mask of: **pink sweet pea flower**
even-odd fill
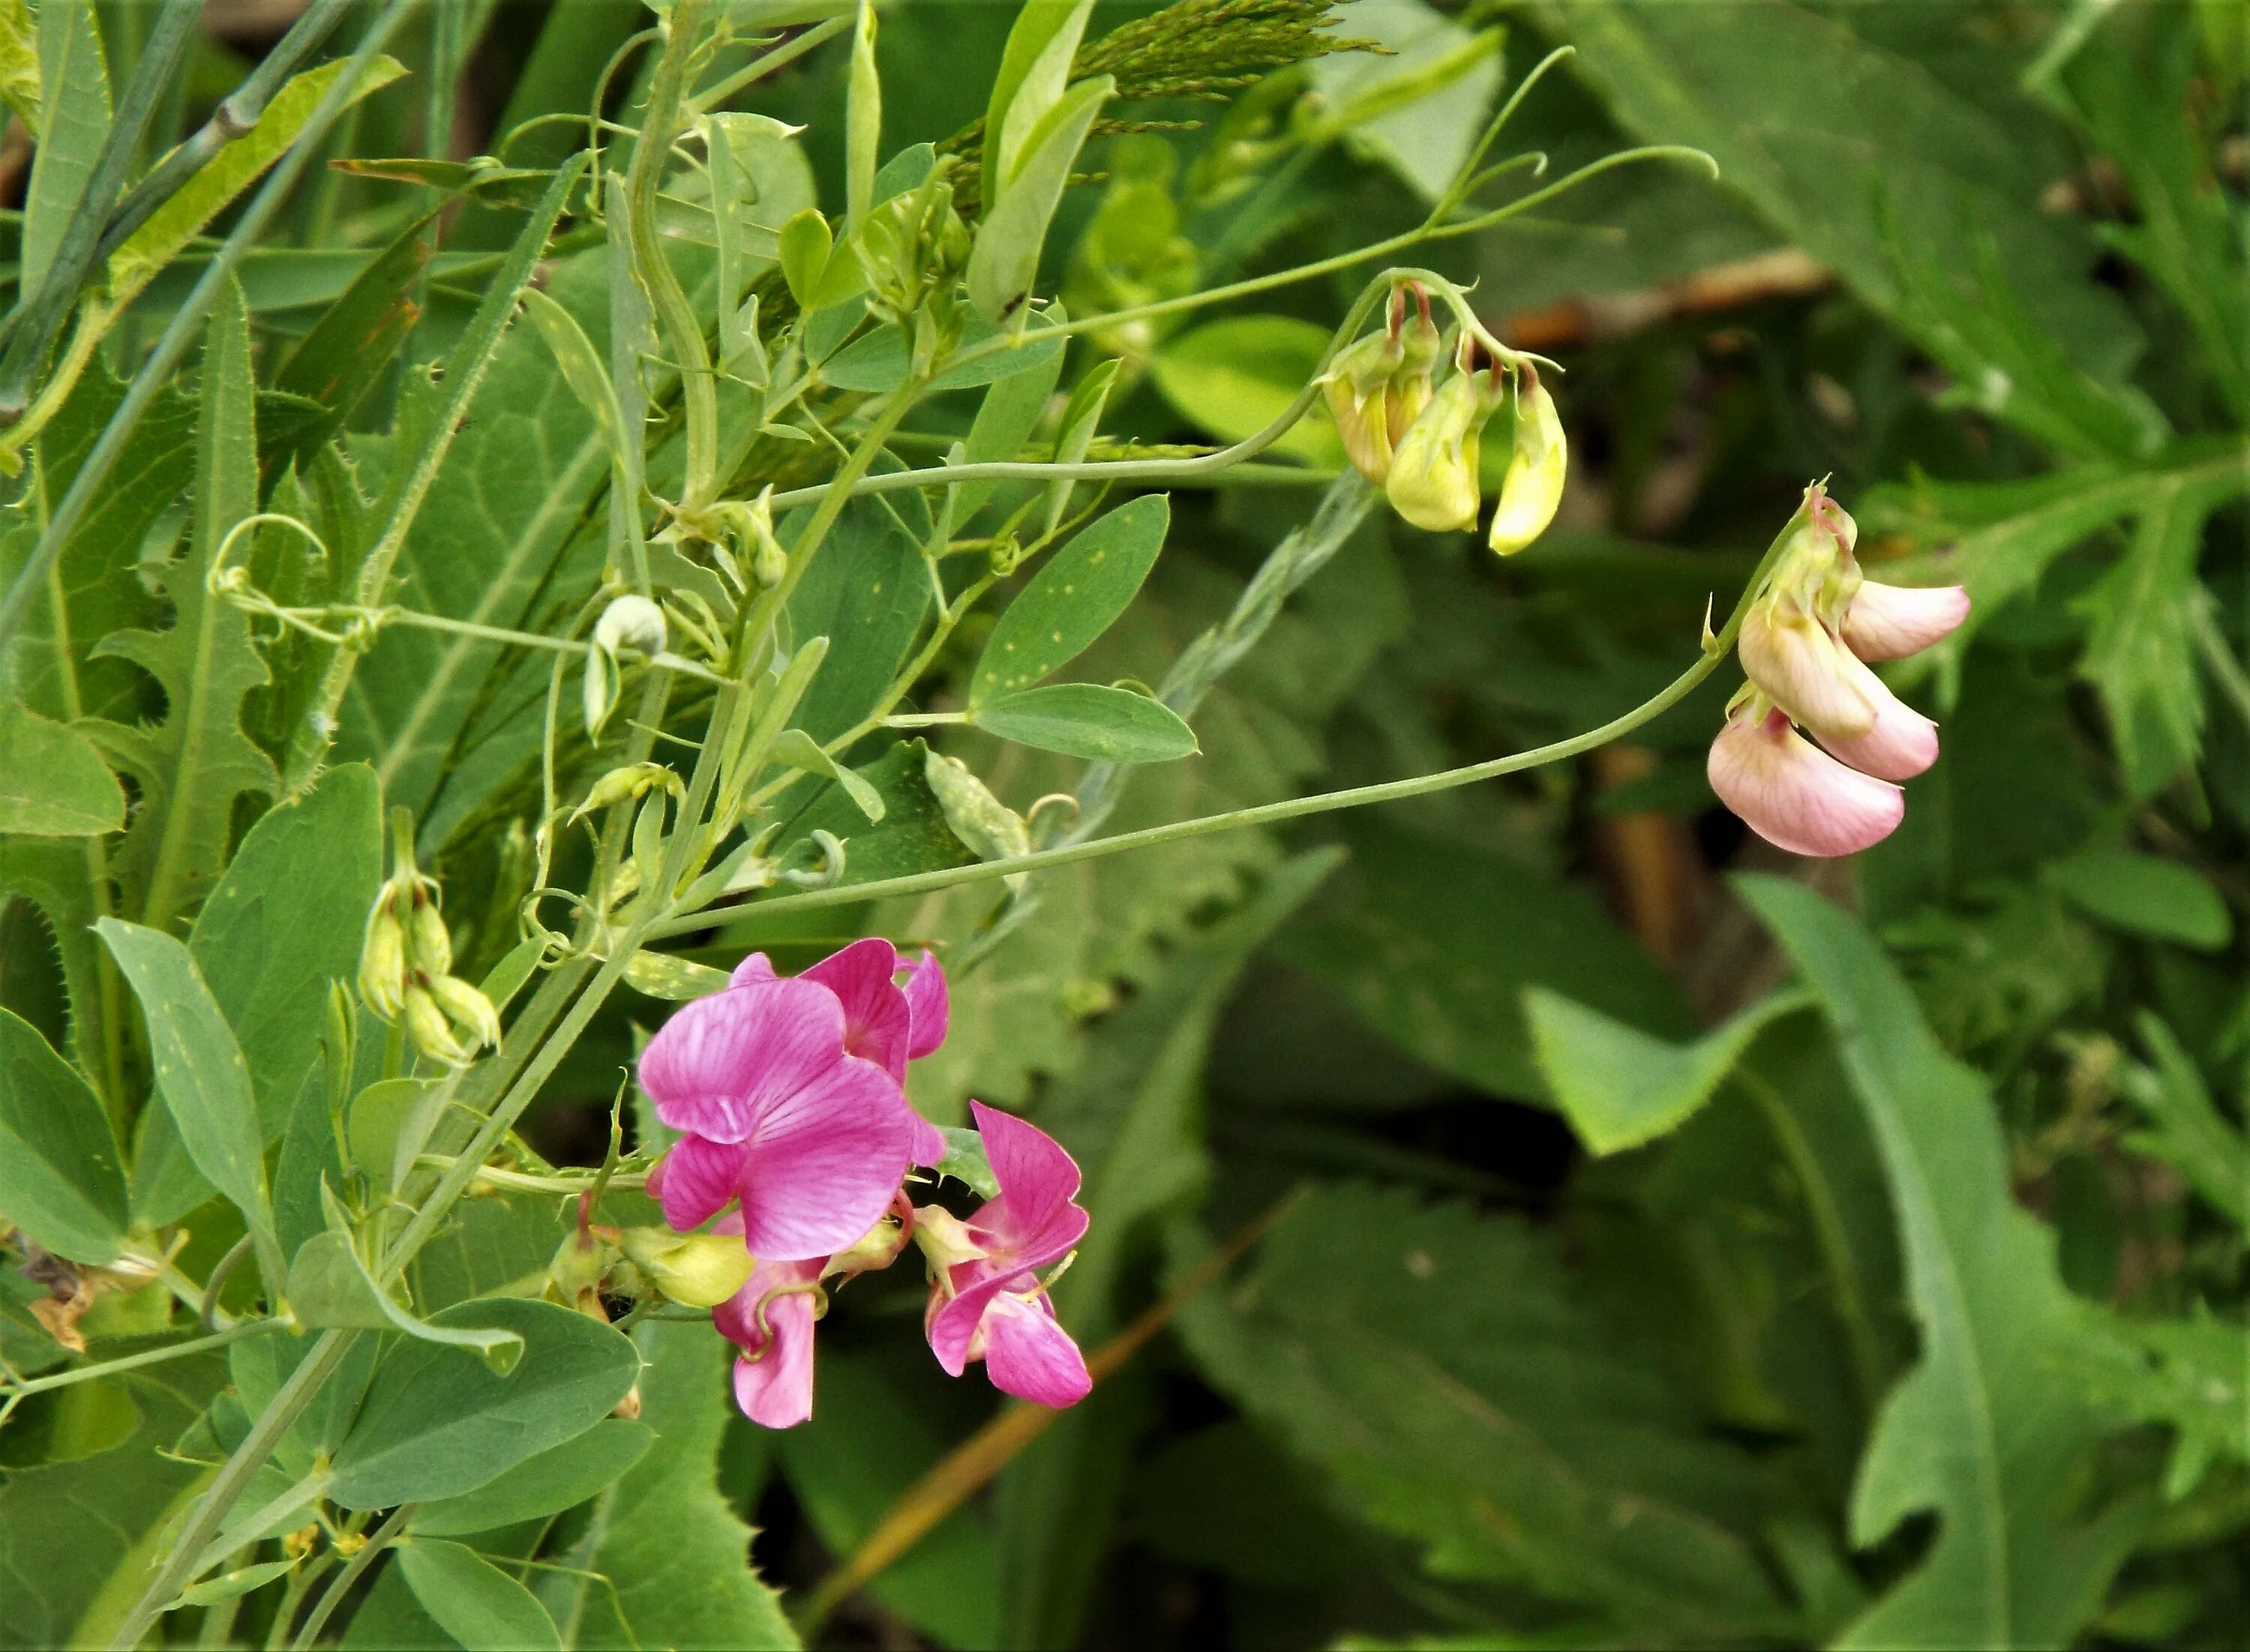
[[[1895,830],[1903,816],[1903,795],[1898,787],[1867,775],[1825,754],[1803,739],[1778,708],[1760,712],[1755,701],[1728,719],[1710,750],[1707,770],[1711,785],[1722,802],[1761,836],[1784,850],[1805,856],[1834,857],[1866,849]]]
[[[1000,1191],[963,1223],[925,1210],[917,1230],[935,1265],[927,1330],[933,1352],[949,1374],[961,1375],[969,1362],[983,1358],[995,1386],[1018,1397],[1058,1408],[1075,1403],[1090,1391],[1092,1381],[1076,1344],[1060,1326],[1036,1270],[1063,1260],[1085,1233],[1090,1218],[1074,1201],[1081,1182],[1079,1169],[1067,1153],[1043,1132],[1023,1121],[972,1101],[971,1110]]]
[[[1964,587],[1903,588],[1864,580],[1859,586],[1843,616],[1840,627],[1842,640],[1859,658],[1868,661],[1888,660],[1911,655],[1951,634],[1966,618],[1971,603]]]
[[[714,1325],[743,1351],[735,1366],[734,1386],[738,1406],[749,1420],[775,1429],[791,1427],[810,1418],[813,1396],[813,1332],[823,1303],[818,1283],[827,1258],[818,1257],[784,1263],[761,1263],[741,1291],[713,1311]]]
[[[638,1081],[666,1125],[685,1133],[651,1176],[650,1187],[675,1229],[691,1230],[739,1198],[746,1244],[763,1262],[797,1261],[828,1256],[863,1236],[888,1206],[915,1153],[919,1123],[886,1067],[847,1051],[845,1011],[837,994],[817,981],[753,979],[682,1007],[652,1038],[639,1061]]]

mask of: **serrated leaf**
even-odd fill
[[[2053,1236],[2012,1201],[2006,1147],[1985,1081],[1942,1050],[1898,974],[1853,919],[1810,890],[1774,877],[1742,877],[1736,887],[1789,953],[1830,1020],[1887,1167],[1922,1346],[1921,1359],[1887,1399],[1861,1463],[1850,1511],[1850,1537],[1862,1548],[1882,1541],[1911,1515],[1935,1514],[1937,1531],[1923,1557],[1838,1642],[1846,1647],[1953,1646],[2033,1647],[2067,1644],[2091,1617],[2145,1518],[2134,1501],[2087,1508],[2084,1476],[2108,1428],[2069,1377],[2084,1323],[2057,1275]]]
[[[125,802],[122,789],[93,743],[65,725],[50,721],[17,705],[0,704],[0,832],[43,836],[86,836],[120,830],[124,824]]]
[[[2129,1070],[2119,1088],[2148,1120],[2149,1127],[2126,1136],[2127,1143],[2136,1150],[2171,1165],[2208,1202],[2250,1232],[2250,1139],[2218,1109],[2200,1071],[2176,1034],[2157,1015],[2143,1010],[2136,1018],[2136,1029],[2152,1065]]]
[[[74,1262],[100,1265],[115,1259],[130,1226],[121,1161],[116,1141],[99,1101],[80,1077],[49,1047],[38,1029],[0,1007],[0,1215],[42,1248]]]
[[[1097,520],[1069,541],[1018,595],[996,623],[973,673],[969,697],[972,708],[1034,685],[1082,652],[1104,633],[1133,601],[1162,550],[1170,523],[1169,498],[1155,493],[1135,499]]]
[[[408,1538],[399,1546],[398,1563],[411,1590],[432,1619],[468,1652],[538,1652],[562,1645],[554,1623],[528,1589],[470,1549],[459,1544],[428,1538]]]
[[[379,1363],[358,1415],[335,1457],[330,1497],[342,1507],[361,1511],[459,1496],[489,1483],[519,1463],[587,1432],[624,1398],[637,1379],[640,1364],[629,1340],[600,1321],[544,1301],[497,1298],[462,1303],[431,1316],[431,1323],[444,1328],[498,1331],[521,1338],[523,1358],[508,1375],[499,1375],[472,1351],[425,1341],[401,1341]]]
[[[256,1103],[246,1063],[232,1033],[184,943],[156,931],[105,916],[95,926],[139,1002],[147,1025],[155,1087],[197,1172],[240,1210],[252,1232],[271,1236],[272,1222]]]
[[[230,283],[211,313],[206,340],[196,442],[196,477],[190,541],[185,554],[165,567],[162,580],[175,617],[169,630],[116,631],[100,639],[93,652],[131,659],[155,678],[165,693],[166,714],[152,729],[106,731],[108,741],[141,783],[143,795],[114,864],[148,926],[165,930],[199,898],[224,865],[236,797],[245,792],[270,793],[278,782],[272,763],[242,731],[243,699],[270,680],[245,613],[205,584],[227,533],[259,508],[259,488],[250,338],[240,285]]]
[[[542,1599],[556,1620],[569,1626],[572,1652],[662,1646],[790,1649],[798,1644],[775,1595],[749,1560],[750,1532],[716,1487],[716,1460],[727,1423],[727,1345],[705,1325],[647,1323],[635,1334],[641,1358],[641,1415],[657,1437],[649,1452],[599,1497],[582,1542],[569,1552],[569,1563],[603,1574],[616,1593],[587,1578],[549,1574],[540,1586]]]
[[[1765,1026],[1805,1004],[1800,995],[1784,993],[1770,996],[1687,1045],[1660,1039],[1539,986],[1526,989],[1524,1005],[1536,1059],[1559,1109],[1590,1150],[1601,1156],[1635,1147],[1678,1128],[1710,1098]]]
[[[1174,711],[1149,696],[1121,688],[1076,683],[1056,685],[997,696],[972,712],[972,724],[1001,740],[1089,760],[1122,764],[1171,761],[1194,754],[1197,748],[1192,730]]]

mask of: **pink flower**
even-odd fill
[[[1861,773],[1890,781],[1903,781],[1922,774],[1934,764],[1940,752],[1936,724],[1899,700],[1878,677],[1857,658],[1844,655],[1843,672],[1858,682],[1860,691],[1875,708],[1874,724],[1867,733],[1853,737],[1836,737],[1814,729],[1814,737],[1826,750]]]
[[[1873,733],[1879,710],[1866,685],[1882,685],[1862,668],[1856,674],[1848,668],[1859,664],[1819,621],[1785,599],[1756,604],[1743,620],[1738,644],[1739,657],[1750,680],[1797,722],[1822,734],[1851,740]]]
[[[738,970],[738,985],[682,1007],[650,1042],[640,1060],[638,1079],[665,1124],[684,1132],[649,1180],[673,1228],[691,1230],[739,1199],[745,1244],[763,1262],[797,1261],[827,1256],[864,1236],[892,1201],[925,1130],[887,1066],[848,1050],[846,1008],[838,993],[818,981],[763,979]]]
[[[714,1325],[743,1351],[735,1366],[734,1384],[737,1404],[747,1417],[768,1428],[790,1428],[808,1419],[813,1406],[813,1326],[824,1304],[818,1284],[827,1258],[818,1257],[783,1263],[761,1262],[741,1291],[713,1311]]]
[[[917,1231],[935,1265],[927,1329],[933,1352],[949,1374],[961,1375],[969,1362],[983,1358],[994,1385],[1012,1395],[1054,1407],[1072,1405],[1089,1393],[1092,1382],[1076,1344],[1060,1326],[1036,1270],[1063,1260],[1086,1232],[1090,1218],[1074,1201],[1081,1182],[1078,1167],[1059,1144],[1028,1123],[972,1101],[971,1109],[1000,1191],[963,1223],[925,1210]]]
[[[1784,850],[1806,856],[1830,857],[1855,852],[1885,838],[1902,820],[1904,803],[1901,788],[1839,762],[1804,740],[1777,707],[1758,714],[1756,701],[1727,721],[1710,750],[1707,773],[1719,797],[1759,836]]]
[[[1903,588],[1862,581],[1841,618],[1841,639],[1859,658],[1870,662],[1908,657],[1949,635],[1965,620],[1971,604],[1964,587]]]

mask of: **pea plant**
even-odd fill
[[[52,1532],[53,1559],[15,1577],[59,1633],[93,1642],[315,1645],[411,1601],[468,1646],[790,1638],[711,1481],[726,1338],[741,1411],[776,1428],[812,1413],[814,1326],[843,1283],[912,1254],[929,1274],[928,1346],[942,1370],[1061,1408],[1099,1380],[1047,1292],[1101,1212],[1052,1137],[998,1108],[927,1119],[908,1101],[908,1070],[963,1030],[951,988],[1037,914],[1053,869],[1156,844],[1458,786],[1588,752],[1674,705],[1743,640],[1757,691],[1738,726],[1741,807],[1779,843],[1834,853],[1882,811],[1789,730],[1794,717],[1872,775],[1901,777],[1876,712],[1850,645],[1874,602],[1853,570],[1849,520],[1816,487],[1726,623],[1682,644],[1676,682],[1602,728],[1462,768],[1104,834],[1115,798],[1140,767],[1197,761],[1197,709],[1374,506],[1432,530],[1478,526],[1486,444],[1501,456],[1492,550],[1531,547],[1556,510],[1567,450],[1554,365],[1507,347],[1454,280],[1401,257],[1497,224],[1623,164],[1701,162],[1667,146],[1620,150],[1554,180],[1536,154],[1494,158],[1530,72],[1418,225],[1343,256],[1228,283],[1113,280],[1108,303],[1067,306],[1041,275],[1051,229],[1095,141],[1128,143],[1141,103],[1239,93],[1272,71],[1356,50],[1317,0],[1188,0],[1089,41],[1090,0],[1028,0],[978,123],[887,155],[875,9],[669,0],[607,57],[586,104],[528,114],[485,156],[451,153],[447,101],[473,7],[312,3],[202,126],[171,148],[199,7],[175,0],[135,13],[131,72],[114,85],[92,8],[0,6],[7,99],[37,141],[0,370],[0,466],[17,480],[0,540],[0,896],[50,947],[10,954],[0,1024],[0,1219],[12,1262],[0,1412],[38,1462],[8,1516]],[[1167,543],[1169,493],[1251,468],[1309,416],[1334,423],[1354,466],[1158,685],[1066,674],[1134,601]],[[1140,340],[1199,308],[1363,269],[1365,283],[1304,382],[1260,429],[1226,445],[1151,452],[1102,430]],[[620,993],[649,1028],[597,1167],[548,1163],[516,1127]],[[845,55],[840,198],[819,201],[798,127],[740,108],[784,68],[821,51]],[[905,923],[785,975],[768,958],[821,922],[960,887],[990,891],[976,930],[935,949]],[[1073,787],[1013,809],[970,764],[997,741],[1083,764]],[[428,84],[419,155],[356,151],[413,81],[389,51],[411,39]],[[148,1444],[128,1476],[84,1483],[71,1447],[124,1408]],[[99,1566],[68,1540],[78,1511],[127,1504],[142,1537]],[[702,1568],[694,1601],[665,1598],[676,1566]]]

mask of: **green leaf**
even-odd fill
[[[30,836],[86,836],[120,830],[126,822],[124,793],[97,748],[82,734],[15,704],[0,704],[0,831]]]
[[[198,231],[290,148],[335,80],[352,65],[353,59],[341,58],[294,76],[273,96],[252,129],[219,150],[111,254],[107,268],[112,303],[121,306],[183,251]],[[366,63],[347,100],[348,107],[401,77],[407,71],[393,59],[378,54]]]
[[[1024,347],[1023,359],[999,358],[1011,369],[1005,376],[996,378],[984,397],[965,440],[963,457],[965,463],[1011,462],[1018,459],[1046,411],[1061,373],[1063,351],[1031,343]],[[956,485],[956,519],[965,523],[990,497],[997,483],[971,482]],[[1036,340],[1039,318],[1034,315],[1025,338]]]
[[[1810,890],[1773,877],[1742,877],[1736,886],[1791,957],[1830,1020],[1886,1165],[1922,1346],[1920,1360],[1888,1398],[1861,1463],[1848,1521],[1854,1545],[1874,1546],[1914,1514],[1934,1513],[1937,1530],[1921,1561],[1843,1636],[1845,1647],[2067,1644],[2093,1614],[2137,1532],[2144,1512],[2131,1501],[2088,1511],[2084,1504],[2090,1460],[2107,1430],[2069,1378],[2082,1322],[2057,1272],[2053,1235],[2013,1203],[2006,1147],[1985,1082],[1938,1046],[1905,983],[1857,922]]]
[[[78,1073],[51,1049],[37,1028],[0,1007],[0,1215],[42,1248],[74,1262],[100,1265],[117,1256],[129,1227],[125,1183],[117,1144],[98,1099]]]
[[[2140,1322],[2103,1313],[2100,1324],[2106,1335],[2085,1339],[2086,1367],[2094,1394],[2128,1416],[2172,1428],[2176,1437],[2164,1485],[2166,1497],[2176,1502],[2194,1490],[2215,1462],[2250,1464],[2250,1435],[2242,1426],[2246,1405],[2250,1405],[2250,1385],[2242,1355],[2247,1329],[2199,1305],[2191,1318]]]
[[[872,823],[883,821],[887,807],[879,789],[852,770],[840,767],[804,729],[787,729],[775,742],[771,753],[774,760],[802,771],[835,781]]]
[[[1328,329],[1296,318],[1253,315],[1213,321],[1165,343],[1156,354],[1151,369],[1156,386],[1179,413],[1226,443],[1238,443],[1269,425],[1302,392],[1316,371],[1331,340]],[[1294,455],[1325,468],[1342,467],[1345,458],[1342,440],[1322,402],[1316,401],[1306,416],[1273,444],[1271,451]]]
[[[1501,30],[1475,32],[1416,0],[1390,0],[1349,13],[1349,31],[1373,39],[1384,53],[1336,53],[1315,59],[1309,67],[1313,85],[1324,103],[1315,129],[1323,134],[1341,128],[1353,149],[1389,167],[1427,201],[1435,202],[1469,158],[1501,80]]]
[[[469,1652],[535,1652],[539,1649],[561,1649],[556,1628],[528,1589],[462,1544],[423,1538],[408,1538],[398,1545],[398,1565],[415,1597],[441,1628]]]
[[[1686,1037],[1695,1030],[1672,980],[1613,923],[1591,897],[1481,850],[1370,820],[1350,822],[1346,836],[1355,850],[1351,884],[1282,938],[1280,954],[1325,979],[1368,1022],[1418,1059],[1495,1095],[1538,1100],[1548,1095],[1524,1017],[1524,988],[1540,985],[1605,1015],[1662,1036]]]
[[[1020,171],[1032,132],[1062,99],[1073,60],[1092,8],[1092,0],[1025,0],[1011,28],[986,107],[980,197],[988,206],[997,200],[1006,182]]]
[[[1715,1440],[1662,1368],[1637,1357],[1632,1339],[1602,1318],[1564,1264],[1561,1236],[1456,1203],[1429,1205],[1411,1191],[1343,1185],[1321,1187],[1292,1208],[1264,1242],[1248,1277],[1225,1293],[1207,1293],[1188,1304],[1178,1321],[1206,1377],[1300,1458],[1324,1472],[1333,1510],[1420,1545],[1425,1566],[1439,1579],[1506,1584],[1603,1613],[1618,1627],[1600,1642],[1743,1643],[1794,1636],[1755,1538],[1761,1515],[1754,1459]]]
[[[432,251],[428,231],[438,213],[433,212],[414,221],[361,271],[321,315],[286,357],[273,381],[275,391],[302,398],[320,410],[293,423],[260,412],[261,455],[267,469],[278,469],[287,455],[309,456],[335,434],[403,348],[422,313],[412,294]]]
[[[1000,739],[1047,751],[1112,763],[1142,763],[1176,761],[1199,749],[1190,726],[1161,701],[1127,689],[1072,682],[997,696],[971,712],[973,725]]]
[[[418,1505],[410,1523],[410,1532],[424,1536],[456,1536],[487,1531],[562,1512],[599,1493],[645,1456],[656,1435],[645,1423],[609,1417],[582,1435],[530,1457],[474,1492]]]
[[[634,1339],[646,1364],[641,1370],[642,1419],[656,1435],[652,1449],[599,1497],[572,1563],[607,1576],[616,1593],[584,1578],[551,1574],[541,1583],[540,1593],[555,1619],[569,1626],[572,1649],[710,1647],[790,1649],[798,1644],[773,1592],[758,1576],[747,1553],[752,1534],[716,1487],[716,1460],[728,1419],[728,1346],[704,1324],[646,1323]]]
[[[205,1607],[238,1598],[294,1570],[299,1562],[291,1559],[251,1565],[207,1579],[183,1590],[174,1606]]]
[[[1163,548],[1170,521],[1169,497],[1155,493],[1134,499],[1091,524],[1061,549],[1019,593],[994,625],[973,674],[969,696],[971,707],[1032,686],[1085,650],[1108,629],[1135,596]]]
[[[1526,990],[1524,1004],[1536,1058],[1558,1106],[1583,1141],[1598,1156],[1636,1147],[1676,1129],[1705,1105],[1766,1025],[1806,1004],[1802,995],[1790,992],[1769,996],[1694,1042],[1681,1045],[1658,1038],[1536,985]]]
[[[957,1179],[985,1200],[997,1197],[999,1191],[997,1180],[991,1169],[980,1133],[974,1130],[952,1126],[940,1126],[947,1145],[946,1152],[935,1169],[942,1175]]]
[[[40,132],[42,89],[37,38],[37,24],[26,0],[0,0],[0,100],[18,116],[27,132]]]
[[[519,1463],[587,1432],[632,1388],[640,1365],[630,1341],[604,1324],[553,1303],[500,1298],[465,1302],[433,1315],[431,1323],[449,1329],[496,1330],[521,1338],[521,1360],[504,1377],[467,1350],[423,1341],[404,1341],[390,1347],[377,1367],[356,1419],[335,1456],[330,1497],[345,1509],[368,1510],[460,1496],[489,1483]]]
[[[2046,875],[2071,903],[2095,919],[2122,931],[2206,951],[2223,949],[2233,933],[2232,916],[2223,896],[2205,878],[2189,866],[2157,856],[2117,850],[2093,850],[2050,864]]]
[[[881,140],[882,110],[881,83],[876,60],[877,16],[870,0],[859,0],[851,56],[845,112],[847,226],[856,232],[873,203]]]
[[[1048,227],[1094,120],[1115,86],[1113,78],[1105,75],[1073,85],[1037,125],[1025,142],[1022,158],[1006,175],[977,231],[967,272],[969,294],[980,314],[996,325],[1013,316],[1031,295]]]
[[[510,1330],[485,1327],[464,1327],[420,1319],[410,1313],[378,1283],[359,1252],[349,1226],[349,1217],[324,1187],[323,1201],[328,1228],[306,1240],[290,1263],[286,1292],[292,1307],[304,1324],[319,1328],[398,1331],[420,1342],[475,1351],[493,1372],[504,1376],[514,1369],[523,1353],[523,1338]]]
[[[826,743],[854,727],[875,710],[913,650],[931,598],[931,582],[919,544],[880,500],[870,499],[848,503],[790,600],[789,618],[797,637],[828,637],[832,645],[795,715],[795,720],[813,740]],[[784,544],[802,527],[794,513],[780,525]]]
[[[38,12],[38,73],[41,116],[31,179],[24,203],[17,299],[36,292],[50,270],[68,223],[90,182],[111,123],[111,98],[100,35],[94,12],[84,6],[42,4]]]
[[[843,882],[855,884],[964,864],[975,857],[955,831],[923,774],[929,753],[925,743],[916,739],[894,745],[877,761],[855,771],[884,799],[884,820],[879,827],[869,823],[859,806],[839,789],[823,791],[793,822],[773,851],[778,855],[808,838],[817,828],[844,840],[848,852]]]
[[[141,786],[142,799],[114,864],[149,926],[166,930],[204,893],[224,864],[237,796],[245,792],[270,793],[277,785],[273,764],[242,731],[242,701],[270,680],[244,611],[208,589],[207,580],[229,531],[259,507],[253,394],[247,313],[238,284],[230,284],[211,312],[205,345],[196,441],[196,472],[189,547],[161,575],[176,618],[168,630],[116,631],[100,639],[93,652],[132,660],[155,678],[165,693],[165,718],[151,730],[107,726],[102,737]]]
[[[271,1243],[272,1223],[263,1157],[263,1139],[248,1069],[234,1036],[185,944],[156,931],[105,916],[95,926],[135,995],[147,1023],[155,1087],[197,1170],[241,1211],[253,1233],[263,1233]]]
[[[584,330],[567,308],[539,289],[527,286],[519,296],[526,313],[554,356],[565,382],[590,416],[609,451],[620,488],[638,475],[640,460],[638,433],[628,433],[611,379]]]
[[[2156,1015],[2143,1010],[2136,1018],[2136,1029],[2153,1066],[2128,1069],[2119,1089],[2147,1118],[2150,1127],[2127,1136],[2128,1145],[2176,1168],[2212,1206],[2250,1230],[2250,1139],[2219,1111],[2197,1065],[2171,1029]]]
[[[807,206],[787,220],[778,231],[778,258],[786,286],[804,313],[810,314],[822,295],[824,278],[833,251],[833,237],[825,219],[817,208]]]
[[[2132,797],[2149,798],[2193,764],[2201,748],[2205,708],[2193,638],[2194,608],[2211,600],[2197,582],[2205,520],[2219,502],[2243,482],[2236,477],[2197,488],[2174,478],[2157,491],[2144,509],[2129,552],[2081,602],[2091,622],[2080,674],[2095,685],[2109,712],[2112,739]]]

